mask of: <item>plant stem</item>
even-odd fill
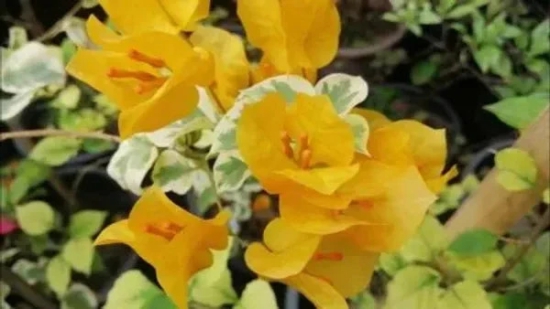
[[[48,40],[53,38],[63,30],[63,25],[66,20],[76,14],[82,7],[82,1],[79,0],[67,13],[52,26],[45,32],[37,38],[35,40],[40,42]]]
[[[505,266],[499,273],[499,275],[489,282],[488,281],[487,288],[493,288],[506,281],[506,277],[511,270],[516,266],[529,251],[536,241],[540,235],[550,224],[550,206],[545,212],[538,223],[533,230],[529,238],[528,243],[521,248],[508,262]]]
[[[55,309],[59,307],[36,289],[31,286],[25,281],[16,274],[10,270],[11,269],[4,265],[2,265],[1,268],[2,281],[6,283],[14,292],[22,297],[26,301],[36,308],[49,309]]]
[[[63,136],[79,138],[98,139],[110,141],[120,143],[121,141],[118,136],[108,134],[100,132],[75,132],[56,129],[41,129],[37,130],[30,130],[2,133],[0,135],[0,141],[16,138],[30,138],[34,137],[57,136]]]

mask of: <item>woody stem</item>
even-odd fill
[[[38,130],[30,130],[2,133],[0,135],[0,141],[10,139],[39,137],[54,136],[64,136],[78,138],[97,139],[120,143],[121,141],[118,136],[108,134],[100,132],[78,132],[68,131],[56,129],[40,129]]]

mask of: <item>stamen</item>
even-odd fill
[[[151,57],[140,52],[134,49],[133,49],[128,52],[128,57],[137,61],[142,62],[148,64],[153,67],[157,68],[161,68],[166,66],[165,62],[161,59]]]
[[[309,149],[309,139],[307,134],[302,134],[300,137],[300,146],[302,151],[308,149]]]
[[[319,252],[314,255],[314,259],[317,260],[324,260],[335,261],[339,261],[343,260],[344,257],[342,253],[340,252],[331,252],[323,253]]]
[[[336,217],[341,215],[345,212],[342,210],[331,210],[331,213],[333,217]]]
[[[146,228],[146,233],[152,234],[155,235],[160,236],[170,241],[175,235],[174,233],[167,231],[165,231],[157,227],[152,225],[148,225]]]
[[[112,68],[111,67],[107,73],[107,76],[111,78],[133,78],[137,79],[141,81],[151,81],[159,78],[154,75],[147,72],[141,71],[132,71],[120,69]]]
[[[308,149],[304,150],[300,153],[300,166],[302,169],[306,169],[310,167],[310,165],[312,157],[312,151]]]
[[[292,159],[293,157],[293,150],[290,144],[291,143],[291,139],[289,135],[286,131],[282,131],[284,132],[281,132],[281,141],[283,145],[283,151],[288,158]]]
[[[166,230],[171,232],[178,233],[184,228],[176,224],[171,222],[167,222],[167,223],[162,224],[162,229]]]
[[[141,83],[134,88],[135,92],[139,94],[143,94],[145,93],[156,89],[163,85],[167,78],[156,78],[155,80]]]

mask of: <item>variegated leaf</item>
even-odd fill
[[[347,114],[354,107],[365,100],[368,94],[368,84],[360,77],[339,73],[326,76],[316,84],[315,89],[318,94],[325,94],[329,96],[338,114],[343,115]]]
[[[247,166],[239,155],[237,151],[230,151],[228,152],[224,152],[219,155],[214,165],[214,179],[219,192],[237,191],[251,174]]]
[[[197,167],[192,161],[184,157],[179,153],[177,151],[168,149],[163,151],[158,158],[155,163],[152,174],[153,182],[161,187],[166,192],[172,191],[173,192],[182,195],[186,193],[191,188],[193,183],[191,174]]]
[[[369,124],[366,119],[361,116],[353,114],[349,114],[344,116],[344,120],[350,125],[354,136],[354,143],[356,152],[363,153],[361,154],[369,155],[367,148],[367,144],[370,132]]]

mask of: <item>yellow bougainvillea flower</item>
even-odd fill
[[[215,27],[199,26],[190,37],[190,42],[195,46],[201,47],[213,54],[215,63],[215,79],[214,83],[211,87],[223,110],[220,112],[225,112],[231,108],[240,90],[247,88],[250,84],[249,63],[245,52],[243,43],[241,38],[226,31]]]
[[[244,26],[248,38],[251,44],[261,49],[266,57],[265,62],[272,64],[277,72],[290,73],[297,69],[315,69],[327,65],[336,55],[341,27],[339,15],[334,0],[238,0],[237,7],[237,12]]]
[[[181,31],[191,31],[195,29],[197,22],[207,17],[209,13],[210,5],[210,0],[134,0],[130,1],[110,0],[99,0],[100,4],[107,13],[118,30],[125,34],[135,34],[155,30],[175,34]]]
[[[194,48],[179,36],[162,32],[145,32],[131,36],[121,36],[106,27],[93,16],[87,22],[88,33],[91,40],[104,50],[92,50],[80,49],[67,65],[67,71],[73,76],[85,82],[104,94],[120,108],[119,129],[122,138],[126,138],[136,133],[156,130],[188,115],[196,108],[199,99],[196,85],[208,86],[213,81],[213,60],[208,52],[199,48]]]
[[[371,125],[371,132],[367,148],[374,159],[394,165],[398,164],[403,165],[415,165],[431,190],[435,193],[439,193],[443,188],[447,182],[458,174],[457,170],[454,166],[447,172],[443,174],[446,162],[447,154],[447,148],[445,130],[441,129],[433,129],[417,121],[411,120],[403,120],[392,122],[388,120],[382,115],[373,111],[355,109],[357,113],[363,116]],[[391,144],[387,141],[391,139]]]
[[[296,68],[287,73],[287,72],[278,71],[273,64],[268,61],[264,55],[259,64],[251,66],[251,73],[252,83],[255,84],[259,83],[264,80],[273,77],[286,74],[290,74],[304,77],[312,83],[315,83],[317,80],[317,69],[304,69]]]
[[[320,309],[348,309],[345,298],[353,296],[366,288],[370,280],[378,257],[377,253],[360,250],[346,238],[338,234],[322,237],[298,232],[279,219],[274,219],[265,229],[263,243],[254,243],[249,246],[245,254],[245,261],[250,268],[262,277],[272,280],[280,281],[298,290],[314,303]]]
[[[359,168],[358,164],[351,164],[354,157],[354,147],[353,134],[349,125],[339,117],[327,96],[311,96],[303,94],[297,94],[292,102],[288,105],[280,94],[272,93],[265,96],[260,102],[245,106],[237,126],[237,144],[241,155],[253,174],[268,192],[274,194],[295,192],[322,201],[322,207],[335,208],[347,208],[346,201],[328,200],[337,189],[356,174]],[[328,203],[321,198],[327,198]]]
[[[224,210],[211,220],[203,220],[183,210],[169,200],[159,187],[151,187],[145,191],[130,213],[129,218],[112,224],[103,230],[95,240],[95,245],[103,245],[121,243],[131,246],[145,261],[154,266],[159,283],[166,292],[180,309],[187,309],[187,296],[188,280],[197,272],[210,266],[213,262],[211,250],[223,250],[228,244],[228,231],[226,225],[231,215]]]

